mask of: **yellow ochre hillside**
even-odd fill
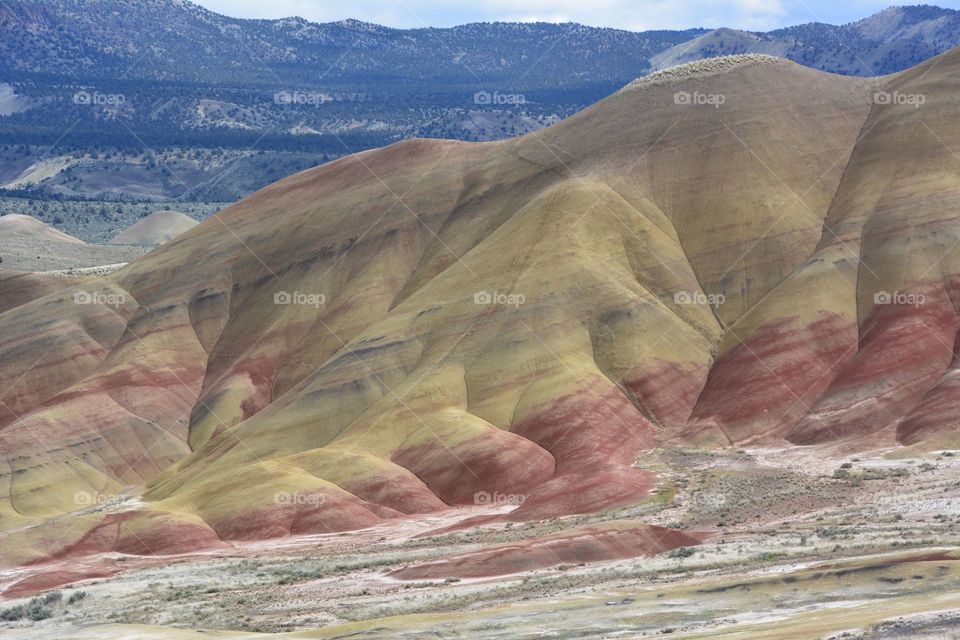
[[[479,144],[417,139],[344,158],[272,184],[115,273],[27,301],[0,315],[0,529],[6,531],[4,565],[111,550],[144,554],[211,548],[228,541],[347,530],[475,502],[478,495],[524,495],[523,505],[501,518],[536,520],[639,503],[658,485],[654,472],[634,465],[642,452],[665,445],[820,444],[941,446],[960,437],[960,391],[956,375],[960,163],[956,91],[960,78],[960,51],[953,51],[897,75],[874,79],[835,76],[766,56],[719,58],[658,72],[550,128],[509,141]],[[141,499],[122,512],[90,508],[89,497],[132,491]]]

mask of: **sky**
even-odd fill
[[[344,2],[324,0],[193,0],[208,8],[229,16],[251,18],[276,18],[300,16],[319,23],[351,18],[393,27],[410,28],[429,26],[444,27],[472,22],[519,21],[577,22],[593,26],[613,27],[631,30],[729,27],[750,30],[766,30],[814,21],[842,24],[862,18],[882,10],[893,3],[864,0],[351,0]],[[938,6],[960,9],[960,0],[925,0]]]

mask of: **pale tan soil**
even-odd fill
[[[158,246],[170,241],[198,224],[197,221],[177,211],[157,211],[127,228],[109,241],[110,245]]]
[[[811,448],[708,451],[681,450],[651,452],[663,481],[658,497],[643,505],[606,514],[475,529],[426,538],[421,535],[497,509],[464,508],[351,533],[309,536],[236,545],[233,553],[160,559],[112,558],[121,574],[64,589],[65,596],[81,588],[89,594],[82,603],[58,608],[54,618],[36,623],[3,623],[10,638],[179,638],[178,631],[141,625],[238,631],[223,637],[254,638],[249,632],[305,631],[303,637],[420,638],[448,628],[471,638],[522,638],[527,637],[594,638],[659,636],[737,638],[947,638],[955,630],[960,610],[960,561],[929,559],[932,551],[947,553],[960,548],[960,454],[890,461],[880,451],[841,470],[839,461]],[[556,532],[585,523],[628,517],[684,528],[716,530],[716,536],[684,558],[677,554],[579,566],[555,567],[522,575],[471,580],[402,582],[386,576],[392,570],[424,559]],[[5,571],[0,582],[7,585],[18,576]],[[132,505],[121,502],[108,508],[121,511]]]
[[[15,271],[36,272],[68,272],[72,270],[96,268],[101,271],[93,273],[67,273],[67,275],[103,275],[103,265],[111,266],[129,262],[143,255],[149,250],[145,247],[127,246],[112,246],[89,244],[61,232],[35,219],[20,215],[0,216],[0,259],[2,268]]]
[[[58,174],[74,164],[75,160],[68,156],[58,156],[41,160],[33,164],[24,171],[15,179],[2,186],[6,189],[16,189],[36,185],[45,180]]]
[[[759,64],[793,64],[785,59],[763,54],[740,54],[742,55],[723,56],[695,61],[667,68],[642,77],[627,85],[623,91],[644,87],[675,83],[696,78],[700,78],[725,72],[736,66]]]
[[[128,263],[117,263],[115,264],[107,264],[90,267],[65,269],[42,272],[43,274],[61,278],[81,278],[93,276],[102,276],[113,272],[125,266]]]

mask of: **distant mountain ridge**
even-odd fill
[[[442,81],[471,84],[477,80],[516,80],[536,69],[529,82],[563,82],[590,74],[593,81],[631,79],[645,70],[649,56],[691,38],[705,30],[632,32],[572,24],[520,23],[469,24],[451,28],[395,29],[353,20],[318,25],[301,18],[249,20],[226,17],[183,0],[20,0],[0,5],[1,70],[29,77],[57,77],[77,79],[125,79],[266,84],[298,83],[315,86],[320,80],[378,83],[388,80],[435,82]]]
[[[186,0],[13,0],[0,6],[0,71],[38,77],[49,76],[79,79],[134,79],[191,82],[265,83],[317,81],[319,76],[330,81],[381,82],[386,80],[472,82],[479,80],[514,80],[571,82],[589,72],[593,80],[630,80],[656,65],[650,59],[686,62],[701,57],[751,52],[772,53],[819,69],[854,75],[879,75],[899,71],[960,43],[960,12],[931,5],[892,7],[860,21],[840,26],[813,22],[763,33],[705,28],[636,32],[568,23],[475,23],[449,28],[396,29],[354,20],[320,24],[296,17],[273,20],[238,19],[218,14]]]
[[[704,58],[745,53],[764,53],[787,58],[813,68],[848,75],[868,76],[889,74],[911,66],[960,44],[960,12],[933,6],[891,7],[865,19],[841,26],[818,23],[811,23],[760,33],[721,28],[703,34],[654,56],[650,63],[655,70]]]

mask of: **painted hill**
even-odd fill
[[[763,55],[701,61],[645,77],[585,111],[539,133],[491,144],[419,139],[348,157],[273,184],[114,274],[26,303],[0,316],[0,389],[9,389],[0,405],[0,524],[7,532],[3,563],[11,564],[109,551],[144,554],[213,547],[228,541],[355,529],[496,496],[520,496],[517,509],[487,519],[536,520],[637,504],[659,483],[655,472],[636,463],[643,453],[660,446],[807,445],[843,443],[846,451],[881,446],[937,447],[960,438],[960,395],[955,376],[960,317],[955,306],[960,269],[957,209],[960,131],[953,104],[960,76],[960,49],[883,80],[836,76]],[[78,493],[109,496],[128,491],[142,499],[113,510],[91,509]]]
[[[147,216],[120,233],[111,240],[109,244],[122,245],[157,246],[170,241],[198,224],[195,220],[181,213],[174,211],[158,211]]]
[[[19,272],[0,269],[0,314],[37,299],[69,287],[77,282],[44,274],[25,272]]]
[[[0,215],[0,257],[3,261],[0,267],[15,271],[46,271],[93,267],[107,264],[126,263],[144,254],[144,249],[128,247],[111,247],[87,244],[32,217],[18,214]]]
[[[39,242],[48,242],[80,245],[82,241],[58,230],[30,216],[19,214],[8,214],[0,217],[0,233],[4,236],[30,236]]]

